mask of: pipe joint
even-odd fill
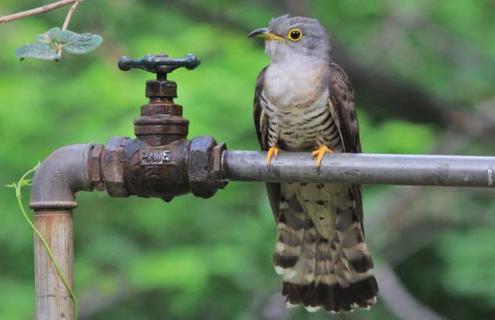
[[[75,197],[75,192],[83,190],[88,191],[92,191],[95,185],[91,181],[89,173],[89,160],[91,155],[95,149],[95,145],[87,144],[79,144],[66,146],[58,149],[48,156],[42,163],[38,169],[33,179],[30,205],[35,211],[44,210],[59,210],[76,208],[77,204]]]
[[[191,192],[196,196],[206,198],[213,196],[219,188],[223,188],[227,181],[222,179],[221,170],[221,155],[226,148],[224,143],[218,145],[212,137],[197,137],[191,141],[183,139],[159,146],[151,145],[140,139],[133,139],[118,137],[112,137],[104,148],[101,157],[101,182],[108,194],[114,197],[125,197],[131,195],[135,195],[143,197],[158,197],[169,202],[173,197]],[[100,184],[99,180],[96,185]]]

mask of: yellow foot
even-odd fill
[[[312,152],[313,157],[316,158],[317,167],[319,168],[324,157],[325,153],[331,153],[334,151],[330,149],[325,145],[322,145],[316,150]]]
[[[280,149],[277,147],[270,147],[268,151],[266,160],[269,167],[271,164],[271,162],[274,155],[276,159],[278,155]]]

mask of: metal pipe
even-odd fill
[[[78,191],[85,190],[90,191],[93,189],[90,181],[89,172],[89,159],[90,151],[94,146],[90,144],[79,144],[66,146],[58,149],[51,154],[45,159],[37,170],[32,182],[30,207],[34,209],[57,209],[62,208],[71,209],[76,207],[77,203],[74,194]]]
[[[366,154],[333,153],[325,156],[320,168],[316,168],[315,162],[310,153],[303,153],[281,152],[277,158],[273,160],[270,168],[266,162],[266,152],[244,151],[225,151],[223,155],[222,164],[223,175],[226,179],[242,181],[289,182],[331,182],[361,184],[383,184],[447,186],[494,187],[495,157],[467,156],[416,155]]]
[[[33,179],[30,207],[35,210],[35,225],[48,244],[54,257],[57,262],[71,289],[73,288],[73,256],[72,211],[77,205],[75,193],[82,190],[92,191],[93,187],[90,179],[92,154],[95,145],[86,144],[82,145],[73,145],[60,148],[47,157],[38,169]],[[69,319],[74,319],[74,306],[70,294],[56,270],[47,252],[39,238],[35,236],[34,244],[35,266],[36,316],[36,320]]]

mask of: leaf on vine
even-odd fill
[[[19,59],[30,58],[34,58],[48,60],[55,60],[59,57],[56,52],[49,44],[43,43],[37,43],[33,44],[28,44],[20,47],[16,49],[16,55]]]
[[[73,32],[68,41],[63,46],[63,51],[74,54],[84,54],[93,50],[97,48],[104,41],[100,35],[88,33],[78,34]]]
[[[36,37],[36,42],[39,43],[50,44],[52,41],[48,34],[46,33],[42,34],[41,34]]]
[[[62,30],[58,27],[53,27],[45,33],[36,36],[36,44],[29,44],[21,47],[16,50],[16,56],[21,59],[28,58],[33,58],[49,60],[57,60],[59,57],[55,48],[62,48],[64,52],[75,54],[85,54],[97,48],[103,41],[102,37],[100,35],[88,33],[84,33],[80,34],[69,30]]]
[[[50,39],[52,43],[57,43],[63,45],[71,41],[72,38],[78,34],[69,30],[62,30],[58,27],[54,27],[44,34],[45,35]]]

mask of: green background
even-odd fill
[[[15,48],[34,40],[35,36],[62,24],[68,7],[0,26],[0,184],[8,184],[60,146],[78,143],[105,143],[112,136],[133,136],[132,122],[145,102],[144,82],[152,76],[142,71],[120,72],[115,65],[119,57],[165,52],[175,57],[194,52],[203,62],[195,71],[178,70],[170,77],[179,83],[177,104],[183,104],[185,117],[191,121],[189,136],[210,135],[227,143],[230,149],[258,149],[250,113],[256,74],[268,62],[261,43],[245,37],[250,30],[267,25],[270,17],[288,13],[317,17],[330,31],[336,61],[348,70],[356,91],[363,148],[366,152],[391,153],[493,154],[495,109],[495,2],[479,0],[419,1],[260,1],[195,0],[181,1],[86,1],[79,6],[68,29],[101,34],[105,40],[100,48],[84,56],[64,55],[60,63],[30,60],[19,62],[15,57]],[[406,291],[415,302],[414,312],[433,312],[450,319],[495,319],[495,204],[493,191],[480,189],[364,186],[364,199],[367,240],[375,260],[381,291],[379,303],[370,310],[335,316],[296,309],[286,310],[280,298],[280,280],[270,265],[276,230],[262,183],[231,183],[209,201],[184,195],[167,204],[159,199],[111,199],[103,193],[79,193],[79,206],[74,215],[75,241],[75,288],[80,300],[81,319],[415,319],[401,307],[400,293]],[[0,319],[32,319],[34,310],[33,247],[32,233],[18,210],[13,190],[0,188]],[[35,7],[50,1],[1,0],[1,16]],[[29,189],[23,191],[27,203]]]

